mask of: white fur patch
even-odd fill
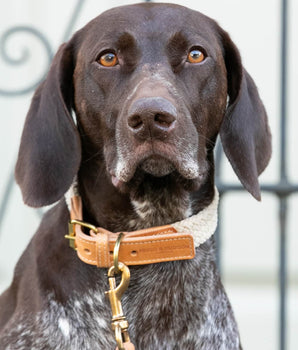
[[[70,333],[70,326],[68,320],[64,318],[60,317],[58,320],[58,326],[65,338],[68,338]]]
[[[132,205],[133,205],[136,212],[141,219],[145,220],[147,216],[152,214],[153,210],[151,203],[147,201],[142,202],[136,201],[132,201]]]

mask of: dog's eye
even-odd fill
[[[107,52],[100,56],[99,60],[97,61],[103,66],[108,67],[112,67],[118,64],[118,59],[116,54],[111,52]]]
[[[197,49],[193,49],[188,53],[187,60],[188,62],[193,63],[198,63],[202,62],[205,58],[205,54],[199,49],[195,48]]]

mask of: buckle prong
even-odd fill
[[[65,238],[69,240],[69,244],[72,249],[77,250],[76,246],[75,245],[75,225],[79,225],[83,227],[85,227],[91,230],[95,233],[96,233],[97,235],[98,231],[97,227],[91,224],[76,219],[72,219],[69,223],[68,226],[69,234],[64,236]]]

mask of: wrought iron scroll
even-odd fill
[[[4,32],[0,39],[0,54],[4,62],[8,64],[13,66],[18,65],[23,65],[29,62],[30,54],[29,48],[23,48],[22,53],[19,57],[12,57],[10,54],[9,56],[7,47],[10,40],[15,36],[21,33],[23,34],[26,33],[31,36],[36,38],[41,43],[44,48],[47,58],[46,71],[51,61],[53,56],[51,46],[47,38],[38,30],[32,27],[24,26],[17,26],[9,29]],[[26,88],[11,90],[7,90],[0,87],[0,95],[9,96],[13,97],[26,94],[34,90],[45,77],[46,72],[45,72]]]
[[[9,42],[13,37],[22,33],[27,33],[38,40],[44,48],[46,56],[45,71],[32,83],[28,86],[24,88],[12,90],[8,90],[0,87],[0,96],[11,97],[15,97],[28,94],[35,90],[35,89],[45,77],[49,66],[53,56],[53,49],[47,37],[40,31],[32,27],[26,26],[16,26],[6,30],[0,37],[0,58],[7,64],[12,66],[19,65],[23,65],[27,63],[30,57],[30,52],[28,48],[24,48],[21,55],[18,57],[13,57],[8,54],[7,46]],[[11,170],[5,186],[5,190],[0,202],[0,230],[3,220],[15,184],[14,179],[14,172],[12,168]],[[62,41],[66,41],[72,33],[76,22],[86,0],[78,0],[62,37]],[[37,215],[42,216],[42,210],[36,210]]]

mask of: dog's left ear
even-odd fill
[[[220,29],[221,38],[224,52],[224,56],[227,72],[229,101],[225,115],[220,130],[220,135],[224,151],[230,162],[236,174],[247,191],[251,193],[257,200],[261,199],[258,177],[268,164],[271,154],[271,135],[267,120],[266,112],[261,100],[254,82],[250,76],[242,66],[240,55],[238,50],[226,32]]]

